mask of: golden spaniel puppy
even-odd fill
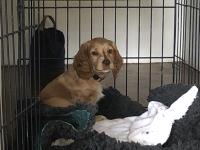
[[[122,57],[120,55],[115,44],[111,41],[104,38],[95,38],[81,45],[80,49],[75,56],[73,64],[68,70],[56,78],[52,81],[41,91],[40,96],[41,102],[48,105],[56,107],[65,107],[79,103],[86,103],[95,104],[103,96],[102,91],[102,86],[100,82],[108,74],[111,70],[115,79],[123,63]]]

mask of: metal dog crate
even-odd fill
[[[120,90],[122,94],[127,95],[134,99],[144,104],[150,89],[170,83],[199,84],[200,80],[199,69],[200,71],[200,51],[199,16],[200,0],[0,0],[0,56],[1,60],[0,79],[0,145],[0,150],[24,150],[33,149],[34,141],[29,135],[35,135],[37,138],[37,129],[33,131],[33,127],[39,128],[40,120],[40,115],[36,106],[39,96],[31,94],[31,89],[30,72],[35,72],[29,67],[30,55],[30,45],[34,34],[39,24],[45,15],[51,15],[55,20],[57,29],[61,30],[65,36],[65,58],[66,68],[71,64],[74,55],[79,48],[80,44],[94,37],[104,37],[114,41],[117,45],[120,52],[124,59],[124,64],[115,82],[110,76],[102,83],[107,86],[113,86]],[[40,83],[39,79],[34,82]],[[47,26],[52,25],[48,22]],[[30,143],[33,146],[29,147]]]

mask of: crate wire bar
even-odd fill
[[[34,83],[31,82],[32,75],[36,75],[36,71],[31,69],[30,65],[37,65],[30,58],[30,45],[38,42],[33,37],[36,33],[38,26],[45,15],[51,15],[55,20],[57,29],[63,31],[65,38],[65,59],[66,71],[72,63],[74,55],[82,43],[95,37],[104,37],[110,39],[116,43],[124,60],[124,64],[116,80],[109,76],[102,84],[106,86],[112,86],[118,89],[122,94],[127,95],[145,105],[150,89],[170,83],[199,84],[200,80],[200,76],[199,72],[200,68],[200,50],[199,19],[200,1],[198,0],[130,0],[0,0],[0,55],[1,59],[0,80],[0,150],[39,150],[39,137],[38,132],[40,129],[40,108],[38,95],[40,87],[40,80],[34,79]],[[53,25],[47,22],[47,27]]]

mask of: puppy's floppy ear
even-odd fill
[[[114,44],[116,43],[112,43],[112,45],[114,49],[114,63],[113,61],[114,65],[114,69],[112,70],[114,79],[116,79],[117,75],[123,64],[123,60],[120,54],[119,53],[119,52],[116,45]]]
[[[87,42],[81,45],[79,50],[77,54],[76,54],[74,59],[73,66],[75,69],[79,77],[83,79],[89,79],[92,75],[93,70],[92,69],[92,65],[90,57],[90,44],[91,43]]]

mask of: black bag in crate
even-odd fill
[[[52,16],[45,16],[35,32],[35,34],[33,38],[32,36],[30,57],[31,59],[30,63],[31,67],[31,78],[32,90],[32,94],[38,94],[39,91],[43,88],[52,80],[62,73],[63,73],[65,69],[64,60],[65,54],[65,50],[64,46],[65,42],[64,34],[60,31],[56,29],[55,22]],[[45,28],[45,23],[47,18],[49,18],[52,22],[54,26],[54,27],[49,28]]]

